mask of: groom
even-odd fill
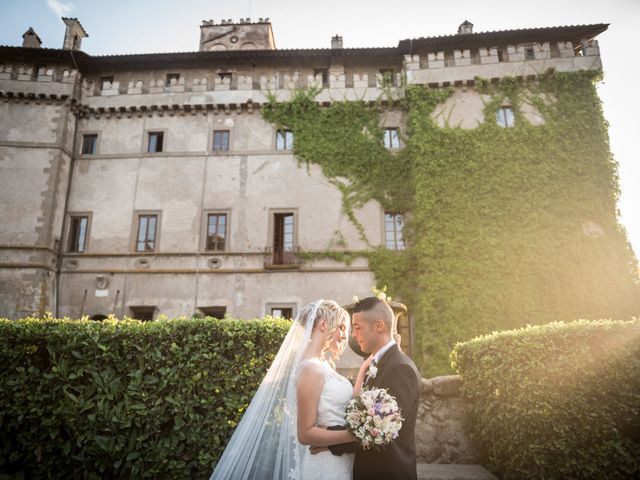
[[[353,473],[354,480],[394,480],[417,479],[416,465],[415,426],[419,401],[421,377],[413,361],[402,352],[392,336],[394,317],[391,307],[383,300],[373,297],[368,297],[357,302],[353,309],[352,322],[353,334],[362,351],[374,355],[368,375],[365,379],[364,388],[383,388],[396,398],[404,421],[398,438],[385,448],[380,451],[357,448]],[[353,444],[329,446],[334,456],[349,451],[354,452]]]

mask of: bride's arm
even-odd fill
[[[308,366],[299,373],[297,384],[297,431],[298,441],[304,445],[312,445],[320,447],[352,442],[355,438],[351,433],[345,430],[329,430],[316,426],[317,412],[319,402],[324,382],[324,376],[321,370],[313,366]]]
[[[361,366],[356,379],[353,392],[353,397],[358,396],[362,388],[364,382],[364,378],[371,362],[373,358],[373,355],[370,355],[363,363]]]

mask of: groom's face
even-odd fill
[[[368,322],[364,317],[364,312],[353,313],[353,335],[359,345],[361,350],[366,353],[373,353],[376,349],[378,342],[377,334],[375,330],[375,324]]]

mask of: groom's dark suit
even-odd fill
[[[417,478],[416,467],[415,426],[420,394],[421,377],[413,361],[399,349],[399,345],[395,344],[384,353],[377,365],[377,375],[366,383],[366,388],[384,388],[395,397],[400,408],[404,422],[397,439],[381,451],[356,449],[353,480],[409,480]],[[333,454],[340,454],[344,452],[354,452],[353,444],[329,446]]]

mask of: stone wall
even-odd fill
[[[422,379],[421,397],[416,426],[416,447],[419,462],[453,464],[470,464],[477,463],[477,454],[464,427],[467,408],[467,401],[461,396],[460,391],[462,380],[459,375],[433,377],[432,379]]]

